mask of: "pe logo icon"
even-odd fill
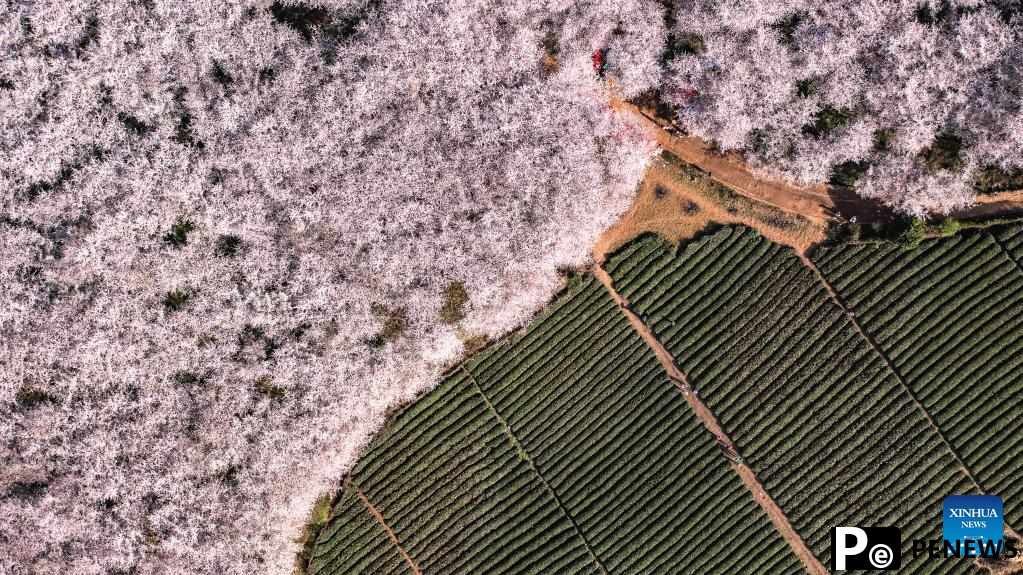
[[[901,530],[896,527],[834,527],[831,531],[831,540],[832,558],[831,567],[833,571],[856,570],[893,570],[901,568]]]
[[[958,549],[963,556],[992,555],[999,553],[1003,538],[1003,502],[1000,497],[992,495],[954,495],[945,498],[943,504],[943,536],[946,551],[949,555]]]

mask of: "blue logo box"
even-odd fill
[[[945,498],[943,504],[943,537],[952,550],[957,549],[957,540],[962,556],[980,555],[982,547],[986,553],[999,553],[1003,537],[1003,503],[1001,497],[990,495],[954,495]]]

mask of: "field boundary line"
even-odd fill
[[[568,511],[558,495],[545,478],[539,471],[532,458],[515,435],[506,419],[499,412],[479,385],[475,377],[463,364],[460,368],[469,379],[473,386],[512,442],[521,459],[525,461],[534,474],[538,477],[544,487],[552,497],[563,514],[568,520],[585,546],[593,561],[602,575],[609,575],[600,559],[572,515]]]
[[[1018,272],[1023,276],[1023,265],[1005,246],[996,234],[992,233],[988,230],[984,230],[984,233],[998,246],[1001,251],[1015,266]]]
[[[958,463],[967,477],[983,495],[987,493],[957,450],[953,446],[943,430],[915,394],[887,355],[866,328],[862,326],[857,318],[842,300],[838,293],[816,265],[807,257],[800,255],[805,264],[816,274],[822,284],[831,296],[832,300],[851,322],[854,328],[859,334],[871,347],[876,355],[882,360],[937,434],[940,439]],[[1005,528],[1018,537],[1017,532],[1006,523]]]
[[[332,499],[327,519],[323,525],[316,533],[314,537],[310,554],[304,565],[300,565],[301,571],[298,575],[312,575],[312,564],[316,556],[315,552],[321,542],[323,534],[330,522],[337,516],[335,512],[336,508],[335,504],[339,502],[338,498],[335,495]],[[351,472],[345,474],[340,491],[341,495],[346,491],[350,484],[351,480]]]
[[[807,257],[801,257],[806,265],[812,270],[830,295],[833,302],[852,324],[855,330],[871,347],[874,352],[885,364],[925,418],[960,465],[966,475],[982,493],[986,493],[963,459],[947,438],[941,428],[906,382],[904,378],[887,355],[873,337],[859,321],[855,315],[845,304],[835,289],[813,262]]]
[[[600,280],[635,330],[654,353],[668,374],[673,384],[695,414],[710,433],[724,439],[729,445],[733,444],[730,437],[724,431],[713,412],[693,393],[683,393],[685,385],[692,389],[686,376],[679,368],[674,358],[657,338],[650,327],[646,325],[614,288],[613,281],[601,265],[597,264],[594,268],[594,275]],[[767,491],[751,468],[747,465],[730,460],[729,464],[738,475],[753,497],[754,501],[764,510],[770,521],[811,575],[828,575],[830,572],[812,552],[786,516],[784,512]]]
[[[967,477],[977,488],[982,495],[987,493],[957,450],[953,446],[943,430],[908,385],[904,378],[887,355],[866,328],[862,326],[858,319],[844,303],[836,290],[809,257],[800,253],[800,258],[817,276],[822,284],[829,293],[833,301],[851,322],[854,328],[882,360],[937,434],[943,443],[959,464]],[[1019,533],[1006,522],[1005,529],[1011,532],[1015,537],[1020,538]],[[1022,274],[1022,270],[1017,262],[1017,268]]]
[[[384,529],[406,562],[413,571],[415,575],[423,575],[422,571],[416,564],[402,546],[393,530],[390,527],[382,515],[372,504],[359,486],[352,482],[350,484],[364,505],[373,515],[377,521]]]

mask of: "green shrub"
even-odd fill
[[[317,537],[326,525],[330,519],[332,507],[332,502],[330,497],[326,495],[322,495],[315,502],[303,535],[303,548],[299,555],[299,564],[304,566],[309,563],[313,553]]]
[[[688,33],[681,35],[670,34],[667,39],[665,51],[663,57],[665,61],[669,61],[681,54],[698,54],[703,53],[705,49],[705,45],[703,37],[697,34]]]
[[[810,97],[812,95],[817,93],[819,81],[814,77],[811,77],[802,79],[796,81],[796,94],[798,98],[803,99]]]
[[[454,281],[447,284],[443,289],[443,304],[440,311],[440,318],[443,323],[448,324],[455,324],[461,321],[465,316],[465,307],[469,300],[468,294],[463,283],[458,281]]]
[[[847,161],[833,166],[829,182],[831,185],[848,187],[853,187],[860,178],[865,175],[869,168],[869,163],[865,161]]]
[[[258,392],[278,402],[283,401],[285,394],[285,389],[274,384],[272,378],[268,375],[264,375],[257,380],[256,387]]]
[[[902,231],[898,236],[897,241],[900,245],[907,249],[916,249],[927,236],[927,226],[925,221],[919,218],[911,218],[905,225]]]
[[[396,341],[402,336],[407,329],[409,324],[407,313],[403,308],[389,308],[382,304],[372,304],[371,309],[376,316],[383,322],[383,326],[380,332],[367,341],[368,345],[373,348],[378,348],[383,346],[384,344]]]
[[[350,15],[336,18],[333,12],[325,7],[303,4],[285,3],[278,0],[272,3],[269,8],[271,15],[278,23],[289,26],[299,33],[306,42],[312,42],[315,32],[319,32],[323,37],[336,42],[341,42],[350,38],[358,31],[359,24],[368,17],[373,10],[379,5],[380,0],[369,0],[361,9]]]
[[[118,120],[122,123],[126,130],[138,136],[144,136],[153,131],[155,129],[145,122],[130,114],[122,112],[117,113]]]
[[[163,302],[164,306],[168,313],[178,311],[183,308],[186,303],[196,294],[198,290],[190,288],[180,290],[176,290],[166,293]]]
[[[873,135],[873,151],[878,152],[885,152],[890,151],[895,146],[896,134],[894,130],[889,128],[876,130]]]
[[[196,371],[190,370],[184,370],[178,372],[173,375],[174,382],[180,385],[187,386],[195,385],[204,382],[204,377]]]
[[[862,238],[862,226],[858,224],[854,224],[833,222],[829,222],[826,232],[829,242],[838,244],[852,242],[859,242]]]
[[[774,24],[773,27],[779,34],[781,43],[793,50],[798,50],[798,46],[795,37],[795,32],[799,25],[806,17],[806,13],[800,11],[792,14],[780,21]]]
[[[849,123],[855,116],[855,112],[847,108],[836,108],[828,103],[817,111],[813,117],[813,123],[803,126],[802,131],[803,134],[814,139],[821,139],[827,137],[836,129]]]
[[[939,224],[938,229],[939,235],[942,237],[949,237],[954,235],[960,231],[962,226],[959,221],[954,218],[947,218]]]
[[[929,171],[934,172],[942,170],[957,172],[962,169],[962,161],[960,155],[963,144],[959,137],[951,134],[943,134],[936,137],[933,143],[922,151],[921,155]]]
[[[979,193],[988,194],[994,194],[1002,192],[1023,189],[1023,169],[1018,168],[1006,169],[999,168],[995,166],[989,166],[978,171],[974,176],[973,186]]]
[[[27,383],[24,383],[15,394],[15,402],[22,407],[31,408],[47,403],[56,403],[56,398],[46,392]]]
[[[192,128],[192,117],[190,112],[185,108],[179,116],[177,125],[175,127],[175,131],[171,138],[174,142],[184,146],[192,147],[200,150],[204,148],[204,142],[200,140],[195,140]]]
[[[234,81],[233,77],[228,73],[218,61],[213,60],[213,65],[211,71],[211,75],[216,82],[224,88],[229,87]]]
[[[219,475],[219,479],[226,485],[233,488],[238,486],[238,474],[241,470],[241,466],[237,464],[231,464],[224,472]]]
[[[175,248],[180,248],[188,244],[188,234],[195,230],[195,224],[189,220],[178,219],[171,227],[170,231],[163,236],[164,241]]]
[[[221,257],[234,257],[237,255],[242,242],[238,236],[230,234],[226,234],[224,235],[220,235],[217,239],[215,249],[217,255]]]

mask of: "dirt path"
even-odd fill
[[[861,197],[853,189],[819,184],[796,185],[758,173],[736,153],[722,154],[700,138],[678,134],[670,122],[660,117],[651,109],[612,97],[610,104],[615,110],[628,113],[641,121],[660,146],[708,173],[715,180],[748,197],[803,216],[815,222],[825,222],[841,215],[844,219],[854,216],[862,223],[880,223],[892,220],[892,212],[876,201]],[[964,220],[1023,215],[1023,189],[991,196],[977,195],[977,205],[951,213],[953,217]]]
[[[386,532],[400,553],[415,575],[424,575],[420,569],[414,562],[401,545],[393,530],[390,528],[381,514],[371,503],[359,487],[353,483],[350,484],[353,488],[358,496],[365,506],[373,515]]]
[[[713,224],[742,224],[753,228],[771,240],[803,252],[825,239],[824,226],[768,207],[769,214],[758,214],[758,206],[751,206],[744,210],[731,209],[716,198],[698,189],[698,185],[685,183],[671,167],[655,160],[647,170],[629,210],[599,237],[592,250],[594,261],[603,261],[606,255],[644,233],[653,232],[675,242],[691,238]]]
[[[748,466],[733,461],[729,463],[753,495],[755,500],[764,510],[769,518],[811,575],[827,575],[830,571],[814,556],[775,501],[769,496],[757,477]],[[679,370],[673,358],[648,327],[638,316],[625,306],[625,302],[615,290],[611,278],[599,264],[594,270],[594,274],[602,283],[630,321],[637,332],[654,352],[676,386],[682,391],[684,386],[689,385],[685,375]],[[711,433],[724,439],[729,445],[733,444],[721,427],[713,413],[707,407],[694,393],[683,393],[686,400],[697,416]]]
[[[751,198],[803,216],[815,222],[825,222],[840,214],[844,218],[855,216],[862,223],[882,222],[890,220],[890,215],[878,202],[860,197],[851,189],[816,184],[798,185],[759,175],[735,153],[723,154],[715,150],[706,142],[698,138],[678,134],[667,121],[656,116],[652,111],[614,97],[611,101],[612,108],[630,114],[642,122],[661,147],[705,171],[715,180]]]
[[[1023,190],[1000,193],[994,196],[983,195],[977,197],[978,204],[970,208],[952,214],[959,219],[980,219],[1004,216],[1014,216],[1023,215]]]

